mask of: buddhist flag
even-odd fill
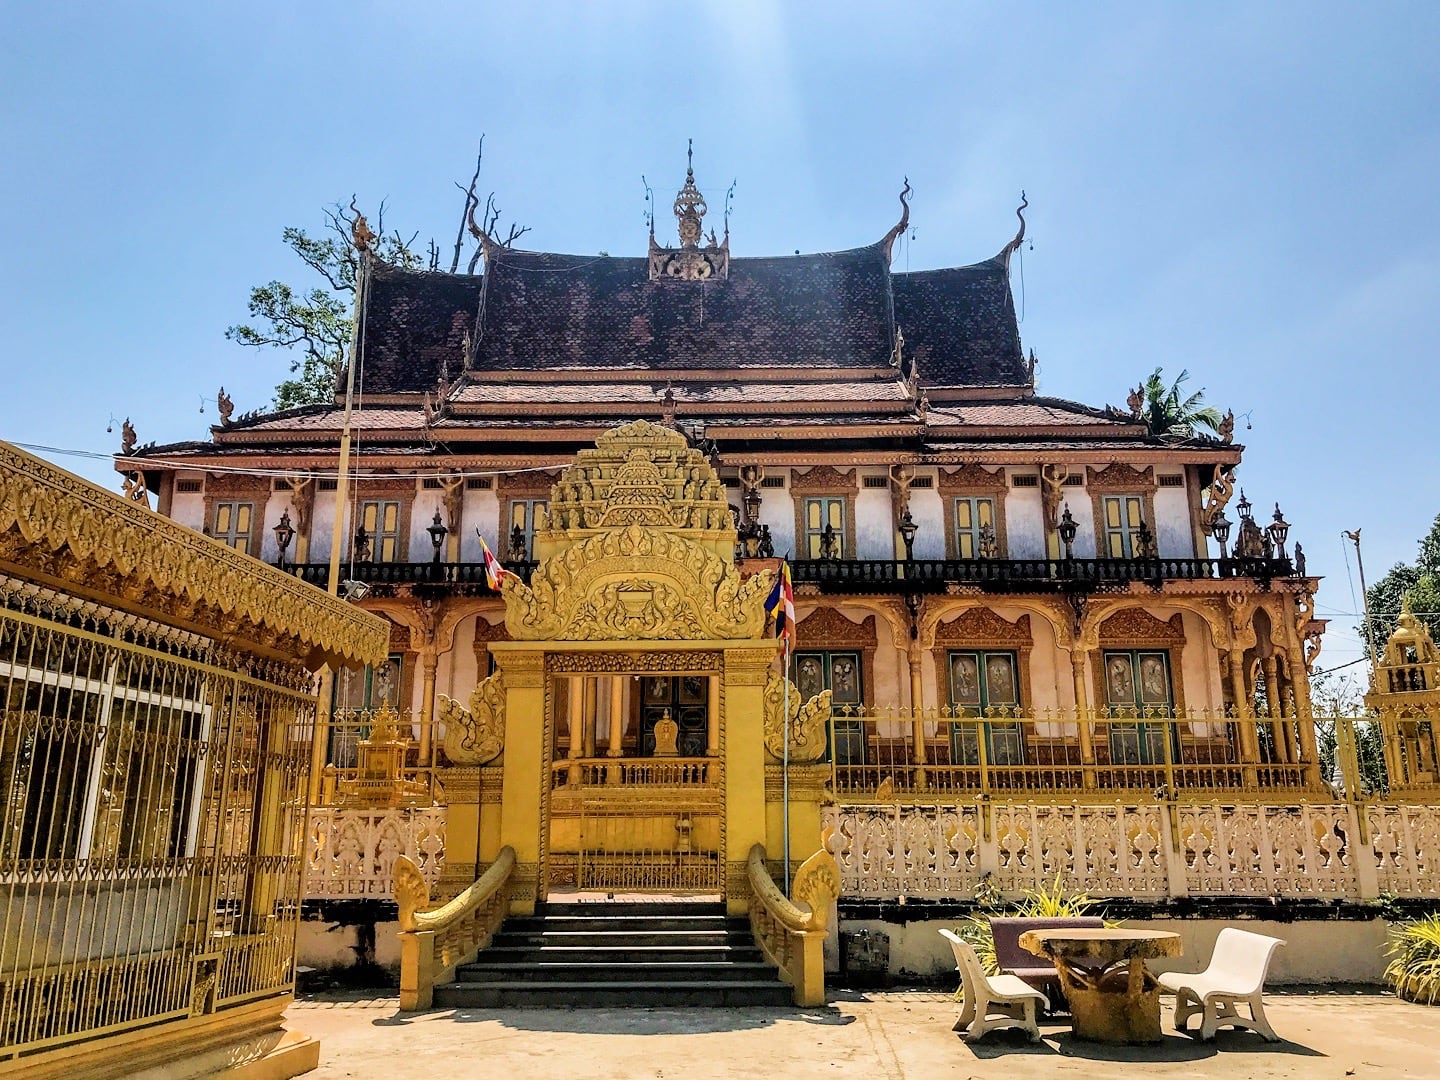
[[[503,579],[506,575],[514,576],[503,567],[493,553],[477,528],[476,532],[481,548],[482,558],[489,587],[496,592],[500,592]]]
[[[766,610],[774,618],[776,636],[789,642],[793,641],[794,625],[794,603],[793,586],[788,561],[782,561],[775,583],[766,603]]]

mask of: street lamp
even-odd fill
[[[1287,558],[1284,547],[1290,528],[1290,524],[1284,520],[1283,516],[1277,501],[1272,522],[1266,529],[1277,550],[1279,559]]]
[[[1242,523],[1251,518],[1252,505],[1246,497],[1243,489],[1241,489],[1240,498],[1236,505],[1236,508]]]
[[[1078,524],[1073,517],[1066,502],[1063,508],[1062,516],[1056,530],[1064,546],[1066,560],[1073,560],[1073,545],[1078,532]]]
[[[278,553],[277,566],[283,568],[285,564],[285,558],[288,547],[294,537],[295,533],[287,510],[285,510],[273,530],[278,546]]]
[[[1223,515],[1223,511],[1215,517],[1211,524],[1212,533],[1219,546],[1221,560],[1228,558],[1226,546],[1233,523]]]
[[[441,560],[441,548],[449,531],[442,522],[441,512],[437,509],[433,519],[433,523],[425,529],[430,536],[434,550],[433,564],[438,566]]]
[[[913,560],[913,544],[918,528],[907,508],[902,515],[898,526],[905,548],[907,561]]]

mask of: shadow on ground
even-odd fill
[[[458,1023],[496,1022],[512,1030],[545,1033],[659,1035],[721,1033],[761,1029],[780,1023],[799,1023],[826,1026],[841,1026],[854,1023],[856,1018],[829,1007],[809,1009],[761,1007],[707,1008],[672,1008],[637,1007],[631,1008],[517,1009],[460,1009],[407,1013],[375,1019],[370,1023],[377,1027],[402,1027],[428,1020],[448,1020]]]
[[[1085,1060],[1135,1063],[1200,1061],[1221,1054],[1260,1054],[1302,1057],[1327,1057],[1323,1052],[1286,1040],[1274,1043],[1265,1042],[1259,1035],[1246,1031],[1223,1030],[1209,1043],[1188,1035],[1167,1032],[1158,1044],[1136,1045],[1115,1045],[1091,1042],[1077,1038],[1068,1030],[1045,1032],[1041,1042],[1031,1042],[1022,1031],[1010,1030],[990,1034],[979,1041],[964,1044],[979,1060],[995,1060],[1015,1055],[1068,1057]]]

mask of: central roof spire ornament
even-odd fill
[[[659,246],[655,239],[652,217],[650,244],[649,276],[652,281],[661,279],[699,281],[728,277],[729,250],[728,219],[725,240],[718,242],[713,228],[704,246],[703,219],[708,209],[706,200],[696,184],[693,171],[693,139],[687,142],[687,172],[685,182],[676,195],[673,205],[680,243],[679,249]]]

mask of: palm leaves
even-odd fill
[[[1142,416],[1153,436],[1189,437],[1195,434],[1197,427],[1209,428],[1211,432],[1217,431],[1223,419],[1219,409],[1204,404],[1204,389],[1184,397],[1183,385],[1189,378],[1189,372],[1183,369],[1170,387],[1165,386],[1163,369],[1158,366],[1140,387],[1143,398]]]
[[[1432,1005],[1440,1004],[1440,915],[1433,914],[1426,917],[1398,925],[1392,929],[1392,937],[1388,953],[1393,958],[1385,972],[1385,977],[1400,997],[1413,1002]]]

